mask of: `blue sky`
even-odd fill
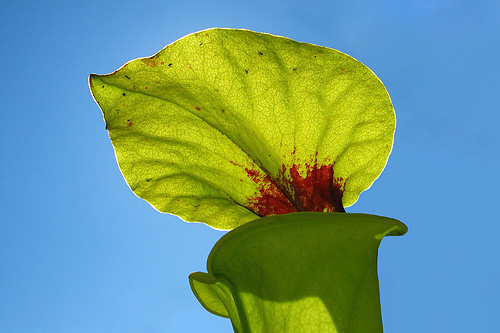
[[[87,83],[89,73],[110,73],[131,59],[152,55],[185,34],[212,27],[246,28],[338,49],[362,61],[380,77],[392,97],[398,119],[394,150],[383,174],[349,211],[396,217],[409,226],[408,235],[384,239],[379,252],[379,274],[385,332],[495,332],[500,294],[498,193],[500,138],[500,0],[471,1],[438,0],[384,1],[151,1],[4,1],[0,3],[1,130],[0,245],[0,332],[227,332],[231,332],[230,321],[206,313],[191,293],[187,278],[190,272],[204,270],[209,250],[224,233],[200,224],[188,224],[175,217],[157,212],[129,190],[119,171],[100,111],[90,95]]]

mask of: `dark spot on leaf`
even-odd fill
[[[126,96],[126,94],[124,93],[121,94],[124,96]]]
[[[225,110],[223,109],[220,110],[222,111],[220,112],[225,113]]]
[[[231,160],[230,159],[230,163],[236,166],[242,167],[243,169],[243,165],[242,165]]]
[[[168,66],[171,67],[172,65],[172,63],[169,63]]]
[[[136,89],[136,86],[134,85],[131,87],[134,89]]]
[[[147,85],[146,87],[145,85],[144,89],[148,89]]]
[[[149,182],[151,181],[151,178],[147,178],[146,181]]]
[[[202,109],[198,106],[195,106],[195,108],[198,112],[199,111]]]
[[[199,46],[202,46],[203,44],[204,43],[200,43]]]
[[[153,68],[157,66],[157,60],[154,55],[152,57],[140,59],[145,65],[149,67],[153,67]]]
[[[245,73],[248,74],[248,69],[245,69]]]
[[[126,75],[124,76],[128,79],[130,79],[130,77]]]
[[[296,68],[291,69],[294,71],[295,71],[298,69]]]
[[[102,88],[106,87],[104,86],[103,84]]]
[[[262,56],[264,54],[260,51],[258,51],[258,54]]]

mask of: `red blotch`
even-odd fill
[[[293,198],[294,203],[298,211],[329,212],[345,212],[342,203],[343,190],[344,183],[342,178],[334,178],[333,164],[317,166],[317,164],[311,165],[305,164],[307,171],[304,179],[299,173],[297,165],[293,165],[290,171],[291,182],[289,182],[294,193]]]
[[[283,165],[276,178],[272,179],[269,175],[263,174],[261,170],[256,170],[245,168],[248,175],[255,183],[259,185],[258,190],[253,196],[247,199],[247,206],[258,215],[262,217],[272,215],[283,214],[300,211],[325,212],[345,212],[342,202],[342,198],[344,190],[345,182],[341,177],[334,177],[333,163],[318,165],[316,157],[310,159],[315,163],[304,163],[305,170],[305,174],[301,175],[299,172],[300,165],[294,164],[289,168]]]
[[[130,120],[127,124],[127,126],[131,127],[132,126],[135,124],[131,121]]]
[[[256,181],[260,174],[259,171],[255,170],[250,170],[252,169],[245,168],[245,170],[250,177],[255,181]]]
[[[247,200],[247,204],[252,211],[261,217],[273,215],[284,214],[295,212],[297,212],[297,210],[285,195],[271,179],[268,175],[262,176],[259,171],[249,169],[245,168],[247,173],[253,181],[259,185],[259,189],[255,196]]]
[[[195,106],[195,108],[198,112],[199,111],[202,109],[198,106]]]

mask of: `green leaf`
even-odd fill
[[[341,212],[356,201],[360,193],[370,187],[383,169],[391,150],[395,126],[395,115],[390,99],[383,85],[370,69],[351,57],[338,51],[271,35],[242,30],[211,29],[186,36],[151,57],[131,61],[112,74],[90,77],[91,92],[102,110],[122,173],[133,192],[147,201],[160,211],[175,214],[187,221],[200,221],[220,229],[231,229],[258,217],[302,211]]]
[[[379,244],[385,235],[404,235],[408,228],[399,221],[389,218],[364,214],[300,212],[263,218],[238,227],[221,238],[211,251],[207,265],[208,273],[194,273],[190,275],[191,286],[196,296],[208,311],[225,317],[229,314],[236,332],[303,332],[382,333],[382,327],[377,270],[377,256]]]
[[[241,325],[235,303],[231,292],[226,283],[224,283],[208,274],[200,272],[197,272],[190,274],[189,278],[191,289],[204,308],[213,314],[223,317],[231,318],[234,330],[237,332],[241,332]]]

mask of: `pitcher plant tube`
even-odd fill
[[[90,89],[103,114],[122,174],[133,192],[161,212],[174,214],[189,222],[202,222],[216,229],[231,230],[216,243],[208,259],[208,273],[195,272],[189,278],[191,288],[202,305],[213,314],[230,318],[235,332],[382,332],[377,267],[378,246],[385,235],[403,235],[407,230],[405,225],[394,219],[371,215],[346,213],[344,208],[353,205],[364,190],[368,189],[383,170],[392,149],[395,127],[395,113],[389,96],[383,84],[371,70],[355,59],[339,51],[277,36],[244,30],[215,28],[194,33],[178,40],[151,57],[132,60],[110,75],[90,75]]]

